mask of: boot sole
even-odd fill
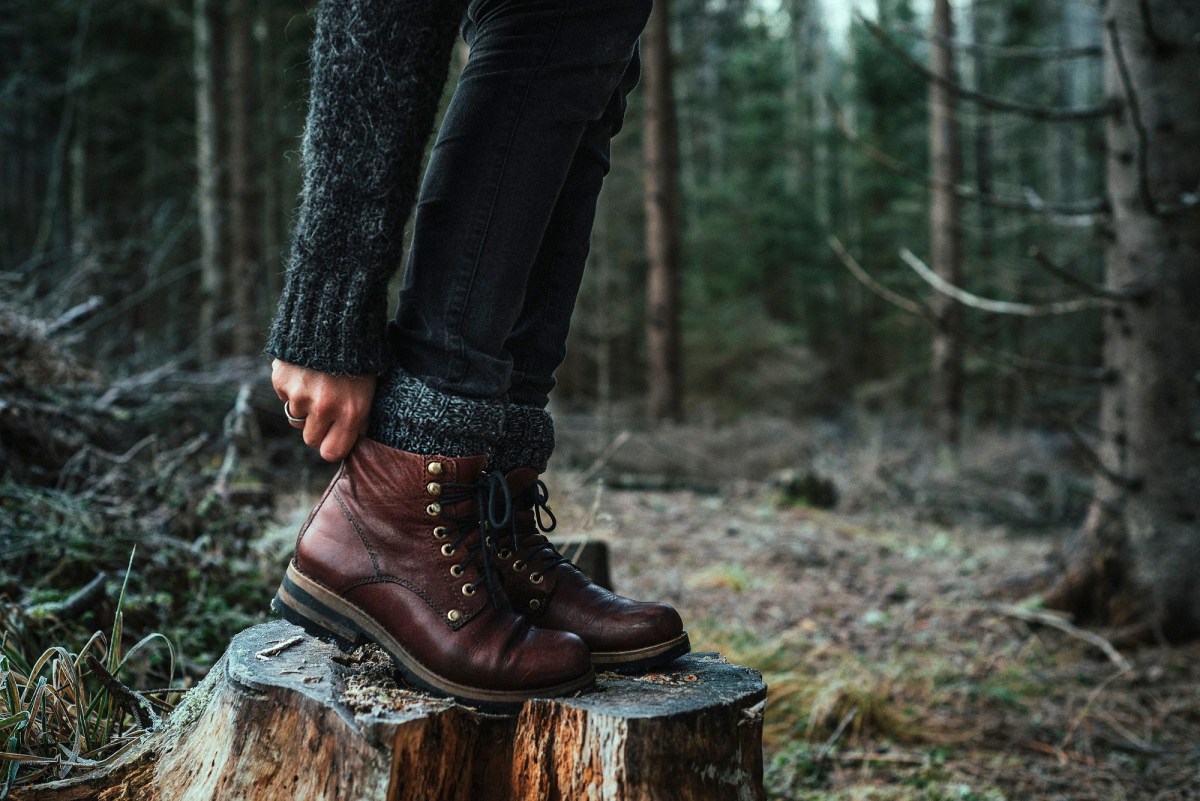
[[[374,642],[388,654],[406,683],[440,696],[448,696],[459,702],[487,711],[512,712],[532,697],[552,697],[566,695],[588,688],[595,682],[594,670],[569,682],[523,691],[492,690],[461,684],[436,673],[417,660],[399,641],[362,609],[340,597],[333,591],[307,577],[297,569],[293,561],[289,566],[282,582],[271,604],[273,610],[314,637],[332,643],[344,652],[350,652],[367,641]]]
[[[592,652],[593,665],[598,670],[625,673],[644,672],[652,668],[658,667],[676,659],[690,652],[690,639],[685,631],[679,635],[665,642],[643,648],[626,651],[602,652]]]

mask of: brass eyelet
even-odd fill
[[[453,556],[455,552],[455,548],[451,544],[447,543],[441,547],[441,552],[444,556],[449,557]]]
[[[447,614],[447,619],[452,622],[456,622],[461,619],[462,615],[462,611],[455,609],[451,609]]]
[[[433,475],[440,475],[443,471],[443,466],[441,462],[430,462],[427,468],[429,473]]]
[[[485,538],[485,545],[488,547],[493,547],[495,543],[493,537],[489,536]]]
[[[534,572],[529,575],[529,580],[534,584],[541,584],[544,578],[540,573]]]
[[[450,572],[452,576],[456,577],[460,577],[465,573],[465,568],[460,564],[455,564],[450,568]]]
[[[527,566],[525,562],[521,560],[516,560],[513,564],[513,569],[518,572],[522,572]]]
[[[528,605],[531,610],[536,610],[540,608],[541,604],[540,600],[536,599],[531,599]]]
[[[427,486],[428,493],[434,496],[440,496],[442,489],[441,483],[434,482],[430,482]]]
[[[465,584],[462,588],[462,592],[464,595],[469,597],[475,595],[476,589],[470,584]]]
[[[428,515],[432,516],[436,516],[440,514],[442,509],[440,504],[435,502],[430,504],[426,507],[426,511]]]
[[[510,550],[506,549],[498,552],[497,555],[501,560],[506,560],[512,557],[514,553]]]
[[[442,526],[438,526],[433,529],[433,536],[437,539],[443,539],[447,536],[447,532],[446,527]]]

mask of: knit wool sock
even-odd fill
[[[502,401],[473,399],[448,394],[432,388],[403,370],[393,367],[380,377],[372,409],[368,436],[388,446],[412,453],[444,456],[453,458],[478,455],[490,452],[503,435],[505,405]]]
[[[532,468],[542,473],[545,469],[555,446],[555,431],[551,415],[542,408],[515,404],[508,404],[505,409],[505,426],[503,436],[495,446],[489,457],[488,469],[506,473],[519,467]]]

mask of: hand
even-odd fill
[[[339,461],[349,454],[358,437],[366,432],[376,381],[375,375],[338,376],[302,367],[275,359],[272,363],[272,383],[277,396],[286,403],[293,418],[303,418],[303,439],[306,444],[319,449],[321,457],[330,462]]]

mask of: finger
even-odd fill
[[[305,428],[308,415],[307,411],[301,411],[298,407],[301,403],[295,399],[285,399],[284,406],[284,413],[288,420],[289,425],[294,428],[299,429]]]
[[[331,427],[320,445],[320,454],[325,461],[336,462],[346,457],[354,446],[359,434],[355,427],[351,425],[349,421],[344,419],[338,421]]]
[[[333,418],[325,417],[313,413],[308,415],[305,422],[303,434],[303,439],[306,445],[316,448],[320,447],[321,443],[323,442],[334,422]]]

